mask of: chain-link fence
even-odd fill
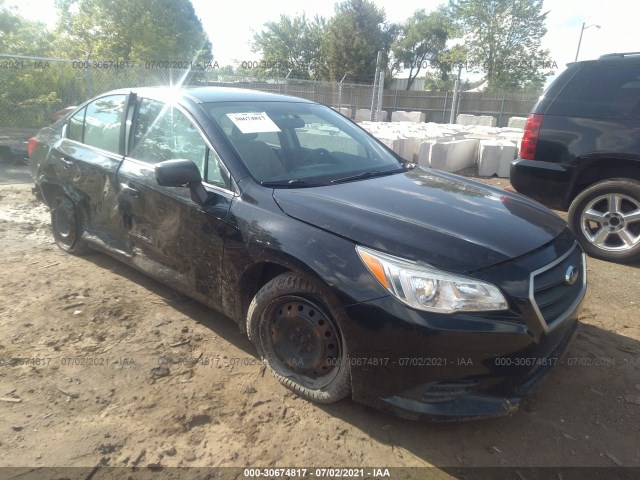
[[[370,109],[372,104],[373,85],[361,85],[344,83],[288,79],[257,79],[223,74],[219,70],[173,62],[112,62],[71,60],[4,55],[0,54],[0,146],[10,144],[17,132],[31,132],[50,124],[55,118],[55,113],[67,107],[77,105],[103,92],[118,88],[160,85],[219,86],[254,89],[305,98],[337,108],[354,119],[358,109]],[[462,92],[457,113],[495,116],[498,126],[506,126],[509,117],[527,115],[537,99],[538,95],[476,92]],[[430,92],[395,90],[384,90],[382,107],[388,114],[399,110],[424,112],[427,121],[445,123],[450,117],[453,96],[452,92]]]

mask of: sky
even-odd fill
[[[629,3],[625,0],[544,0],[544,10],[549,12],[547,19],[547,33],[543,40],[543,47],[550,50],[552,61],[558,65],[557,73],[561,72],[568,63],[574,61],[582,26],[588,26],[583,32],[579,60],[592,59],[606,53],[640,51],[640,36],[637,32],[637,15],[630,13]],[[273,0],[269,2],[225,2],[221,9],[221,3],[213,0],[192,0],[196,13],[200,18],[213,46],[214,59],[221,65],[237,65],[243,62],[259,60],[259,55],[251,51],[250,43],[255,32],[260,32],[265,22],[278,19],[281,14],[295,16],[304,13],[311,18],[317,14],[329,18],[334,12],[335,0]],[[446,2],[439,0],[372,0],[386,12],[387,22],[403,22],[417,9],[432,10]],[[55,24],[56,12],[53,0],[10,0],[5,3],[16,5],[21,13],[31,19],[44,21],[50,25]]]

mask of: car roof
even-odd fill
[[[203,87],[186,87],[180,88],[164,86],[157,87],[145,87],[125,88],[110,92],[108,93],[126,93],[133,92],[139,95],[155,98],[180,97],[187,97],[198,103],[233,102],[260,101],[267,102],[283,102],[316,103],[306,99],[290,96],[247,89],[228,87],[211,86]]]
[[[637,59],[639,55],[640,57],[640,52],[626,52],[622,53],[611,53],[602,55],[598,58],[601,59],[599,60],[612,58],[627,59]]]
[[[583,66],[606,65],[614,65],[635,64],[640,63],[640,52],[627,52],[623,53],[611,53],[602,55],[595,59],[587,60],[583,60],[568,63],[567,66]]]

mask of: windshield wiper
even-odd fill
[[[382,171],[375,170],[371,171],[367,171],[357,174],[350,176],[335,179],[331,180],[331,184],[347,182],[354,180],[356,180],[381,176],[389,175],[405,171],[405,169],[394,169],[396,170]]]
[[[324,183],[312,182],[304,180],[296,179],[288,179],[290,180],[267,181],[259,182],[262,186],[270,188],[290,188],[309,187],[313,187],[327,185]]]

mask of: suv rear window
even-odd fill
[[[631,65],[610,64],[598,65],[584,65],[571,79],[552,103],[546,114],[579,117],[615,119],[640,119],[640,64],[635,63]]]

